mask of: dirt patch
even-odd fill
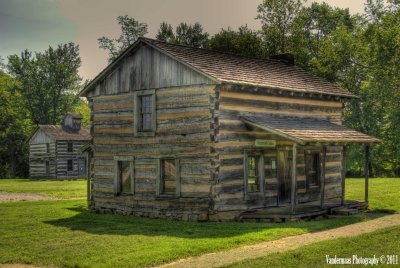
[[[400,225],[400,214],[393,214],[395,215],[386,216],[364,222],[357,223],[329,230],[283,238],[278,240],[261,243],[249,246],[245,246],[229,250],[213,253],[206,254],[201,256],[183,259],[160,266],[161,267],[183,267],[198,268],[202,267],[206,268],[223,266],[247,259],[259,258],[273,253],[282,252],[295,249],[321,241],[330,240],[339,238],[350,237],[379,230],[386,228]]]
[[[58,198],[51,197],[46,195],[30,193],[14,193],[4,192],[0,192],[0,202],[9,202],[24,201],[28,201],[47,200],[54,200]]]

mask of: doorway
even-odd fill
[[[278,149],[277,153],[278,167],[277,173],[278,181],[278,205],[288,204],[291,200],[291,184],[292,162],[292,150],[286,149]]]

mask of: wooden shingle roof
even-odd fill
[[[143,45],[148,45],[169,56],[208,77],[218,83],[238,84],[269,88],[309,94],[329,95],[347,98],[357,97],[349,92],[341,88],[294,65],[288,65],[278,60],[253,58],[241,56],[205,49],[167,43],[147,38],[140,37],[136,42],[129,47],[100,73],[81,91],[80,95],[83,96],[89,91],[121,62],[124,58],[132,53],[138,48]]]
[[[341,88],[294,65],[289,65],[277,60],[252,58],[229,54],[211,50],[172,44],[146,38],[141,38],[146,42],[202,72],[222,82],[236,84],[250,85],[299,92],[347,97],[356,97],[353,94]]]
[[[82,141],[91,140],[90,129],[89,127],[81,127],[80,131],[75,132],[71,132],[67,131],[60,125],[39,125],[37,130],[35,132],[39,129],[40,129],[45,132],[48,136],[55,140],[78,140]]]
[[[335,124],[326,120],[308,117],[283,116],[273,115],[257,115],[253,116],[247,116],[241,117],[242,121],[250,125],[261,128],[265,130],[298,143],[303,144],[310,142],[331,143],[370,143],[379,142],[380,140],[374,137],[353,130],[341,125]]]

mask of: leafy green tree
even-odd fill
[[[121,28],[121,33],[119,37],[115,39],[106,37],[105,36],[98,38],[99,47],[103,49],[108,50],[109,56],[108,61],[111,62],[115,59],[127,48],[132,44],[140,37],[145,36],[148,32],[148,26],[146,23],[142,23],[132,18],[127,16],[129,15],[125,15],[123,16],[118,16],[117,21]]]
[[[0,155],[0,178],[21,176],[22,178],[28,174],[27,155],[27,147],[25,141],[32,131],[33,127],[28,109],[26,107],[26,102],[22,95],[19,92],[20,83],[18,81],[2,71],[0,71]]]
[[[56,124],[61,122],[65,113],[71,111],[76,104],[78,100],[77,94],[80,88],[81,77],[78,72],[81,62],[79,55],[79,47],[72,43],[60,45],[56,48],[51,47],[43,53],[37,52],[33,54],[27,50],[21,53],[21,56],[15,55],[8,56],[9,61],[7,66],[10,74],[22,83],[18,90],[22,95],[26,101],[26,105],[31,115],[34,124]]]
[[[160,25],[160,27],[156,35],[156,39],[160,41],[171,43],[175,43],[175,34],[174,34],[172,26],[166,22],[162,22]]]
[[[264,42],[257,32],[250,29],[246,26],[239,27],[238,31],[234,31],[229,28],[227,30],[223,29],[218,33],[211,37],[207,43],[206,47],[213,50],[245,56],[261,58],[265,56]]]
[[[185,23],[180,23],[176,28],[175,34],[173,31],[171,25],[164,21],[160,26],[160,27],[156,36],[158,40],[175,44],[179,44],[194,47],[203,47],[207,44],[209,34],[203,31],[203,27],[200,23],[196,23],[192,25]]]
[[[287,42],[287,37],[291,35],[293,30],[293,24],[295,19],[298,15],[302,6],[302,0],[282,0],[278,1],[274,0],[263,0],[263,2],[257,6],[257,10],[258,14],[256,18],[260,20],[262,25],[261,33],[265,41],[266,51],[269,56],[288,52],[286,48]]]
[[[90,121],[90,114],[91,112],[87,102],[83,99],[79,99],[79,100],[73,111],[77,113],[83,114],[82,115],[83,117],[81,122],[83,126],[90,126],[91,122]]]

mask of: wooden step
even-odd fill
[[[339,209],[332,210],[332,214],[337,215],[352,215],[360,213],[358,209],[350,208],[337,208]]]

